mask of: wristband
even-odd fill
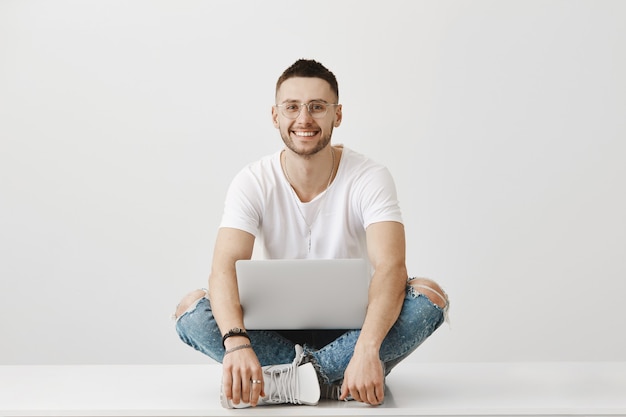
[[[251,344],[243,344],[229,349],[225,351],[224,356],[235,351],[248,348],[252,348]]]
[[[249,340],[251,339],[250,338],[246,331],[243,329],[235,327],[235,328],[230,329],[227,333],[223,335],[222,340],[222,344],[225,349],[225,342],[227,338],[234,336],[241,336],[245,337]]]

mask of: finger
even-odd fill
[[[360,391],[363,393],[363,399],[367,404],[374,405],[379,405],[383,402],[384,396],[384,386],[377,384],[375,384]]]
[[[264,385],[262,376],[258,378],[252,378],[251,382],[251,386],[250,405],[256,406],[258,402],[259,396],[263,397],[265,395],[263,391]]]
[[[241,393],[242,390],[241,377],[238,373],[233,373],[232,380],[232,402],[235,404],[239,404],[242,398]]]
[[[366,402],[370,405],[377,405],[380,403],[378,397],[377,398],[375,387],[373,387],[373,386],[366,390],[365,394]]]
[[[350,391],[345,381],[342,383],[341,390],[341,394],[339,398],[339,400],[343,401],[350,395]]]
[[[350,390],[349,389],[350,394],[354,400],[360,402],[364,402],[364,401],[361,396],[359,391],[355,388]]]
[[[232,401],[232,374],[229,372],[224,372],[222,378],[223,388],[223,392],[227,399]]]
[[[385,397],[384,389],[384,385],[380,386],[377,386],[375,391],[377,400],[378,400],[377,404],[382,404],[384,401],[384,395]]]
[[[242,375],[241,380],[241,400],[244,402],[249,403],[251,398],[251,382],[250,378],[244,375]]]
[[[340,399],[344,400],[349,396],[351,396],[354,400],[359,402],[363,402],[363,400],[361,396],[361,392],[358,390],[356,386],[352,387],[346,385],[342,387],[342,395]]]

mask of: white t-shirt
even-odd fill
[[[309,202],[301,203],[283,173],[280,162],[280,151],[249,164],[236,175],[227,192],[222,220],[220,226],[239,229],[250,233],[261,240],[265,259],[296,259],[367,258],[365,230],[370,224],[385,221],[403,222],[397,199],[395,184],[387,168],[344,146],[336,176],[328,189]]]

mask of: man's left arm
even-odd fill
[[[355,400],[374,405],[382,403],[384,396],[384,376],[379,354],[382,342],[400,314],[405,294],[408,275],[406,268],[404,226],[398,222],[389,221],[370,224],[366,231],[368,254],[374,270],[369,289],[369,299],[366,317],[352,358],[344,374],[341,399],[351,395]]]

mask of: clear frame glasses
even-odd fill
[[[316,119],[323,118],[327,113],[330,107],[338,106],[338,104],[328,103],[324,101],[312,101],[308,103],[304,103],[290,102],[276,105],[282,115],[289,119],[296,119],[300,114],[303,107],[306,107],[311,117]]]

